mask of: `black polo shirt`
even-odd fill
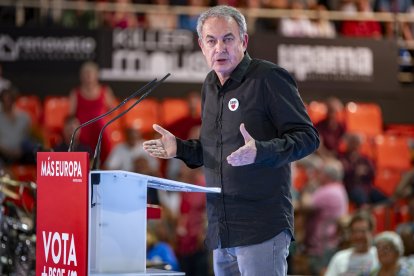
[[[290,192],[291,184],[291,175],[290,162],[297,160],[315,151],[319,145],[318,133],[312,124],[298,92],[296,83],[287,71],[270,62],[250,58],[247,52],[242,60],[222,87],[215,72],[211,71],[207,76],[202,89],[202,126],[199,140],[177,140],[177,158],[181,159],[190,167],[204,166],[207,187],[221,187],[221,194],[207,194],[207,204],[208,226],[206,244],[210,249],[231,247],[255,244],[270,239],[285,229],[290,230],[293,234],[293,209]],[[246,129],[256,141],[257,153],[255,162],[250,165],[234,167],[227,163],[226,157],[245,144],[239,129],[241,123],[245,124]]]

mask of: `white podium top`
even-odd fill
[[[171,191],[186,192],[193,192],[216,193],[220,193],[222,188],[216,187],[205,187],[197,185],[171,180],[163,178],[157,177],[136,173],[126,171],[110,170],[105,170],[103,171],[91,171],[91,173],[97,172],[98,173],[114,173],[114,172],[126,174],[130,174],[141,177],[147,179],[147,187],[153,188],[161,190]]]

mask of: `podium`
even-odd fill
[[[37,154],[37,183],[38,187],[37,224],[36,275],[46,276],[51,275],[79,276],[86,275],[96,276],[101,275],[185,275],[180,272],[146,269],[147,191],[147,187],[171,191],[190,192],[220,192],[220,188],[210,188],[124,171],[89,171],[88,153],[62,152],[43,152]]]

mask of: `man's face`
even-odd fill
[[[369,223],[367,221],[363,220],[358,220],[360,221],[355,221],[352,225],[350,231],[351,237],[350,235],[352,246],[354,247],[355,251],[359,253],[363,253],[368,252],[369,249],[371,245],[372,239],[372,233],[369,227]]]
[[[202,37],[199,41],[199,44],[209,67],[215,71],[222,83],[227,80],[230,75],[243,58],[245,51],[247,47],[248,39],[247,33],[243,38],[240,38],[238,23],[232,18],[229,19],[213,17],[207,19],[204,23],[202,30]]]

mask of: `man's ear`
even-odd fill
[[[247,49],[248,43],[249,38],[247,33],[246,33],[243,38],[243,43],[244,51],[248,50]]]
[[[198,44],[201,49],[203,49],[203,42],[201,38],[198,38]]]

